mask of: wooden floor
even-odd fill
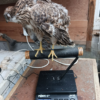
[[[77,79],[74,81],[76,81],[77,89],[78,100],[100,100],[100,90],[98,77],[96,61],[93,59],[83,59],[81,58],[76,65],[74,65],[72,69],[77,76]],[[38,78],[38,75],[33,74],[25,81],[25,79],[19,81],[13,89],[11,93],[10,93],[6,99],[7,100],[35,100],[35,94],[36,86]],[[33,72],[33,71],[38,74],[42,70],[50,70],[52,67],[52,70],[63,70],[67,68],[67,66],[64,66],[59,64],[55,62],[52,62],[50,59],[50,64],[46,67],[42,69],[32,69],[28,68],[27,70],[28,73],[27,74],[25,70],[24,76],[25,74],[27,75]],[[47,61],[41,60],[37,60],[36,62],[35,60],[34,66],[41,66],[47,63],[45,62]],[[64,59],[59,59],[59,61],[67,63],[71,63],[72,60],[66,59],[68,60]],[[28,72],[30,70],[32,71]],[[25,83],[23,84],[24,81]]]

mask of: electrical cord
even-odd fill
[[[10,80],[11,77],[14,77],[13,79],[18,75],[22,76],[23,78],[27,79],[27,77],[23,76],[21,74],[18,74],[18,73],[14,75],[9,76],[7,79],[10,81],[12,81]],[[10,86],[10,83],[9,83],[9,86]],[[14,77],[15,76],[15,77]]]
[[[15,71],[17,73],[21,76],[26,79],[26,77],[21,74],[16,70],[15,69],[11,69],[7,68],[9,70]],[[21,51],[26,50],[28,49],[21,49],[15,52],[11,55],[9,56],[12,56]],[[1,73],[1,69],[0,67],[0,71]],[[11,64],[13,66],[10,62],[9,64]],[[10,81],[9,78],[8,80]],[[11,60],[11,59],[10,58],[10,60]]]
[[[9,82],[9,86],[10,88],[10,83],[14,84],[14,85],[16,84],[9,79],[12,77],[16,77],[18,75],[22,76],[22,77],[26,79],[28,78],[24,76],[19,73],[18,73],[14,75],[10,75],[7,79],[3,79],[5,78],[0,74],[3,80],[8,80]]]
[[[28,79],[17,71],[19,70],[11,69],[7,69],[10,70],[15,71],[15,72],[24,78],[26,79]]]
[[[15,52],[10,56],[12,56],[21,51],[25,51],[29,49],[21,49]]]
[[[15,75],[9,76],[8,80],[9,79],[10,81],[10,78],[15,76],[19,74],[21,76],[27,80],[27,78],[33,74],[38,75],[40,75],[34,72],[33,72],[28,76],[27,77],[22,75],[23,74],[18,73]]]
[[[40,75],[34,72],[31,73],[31,74],[27,76],[27,78],[31,76],[33,74],[38,75],[36,76]]]
[[[7,78],[8,79],[4,79],[4,77],[0,74],[3,80],[7,80],[13,84],[15,85],[15,83],[14,83],[10,80]],[[10,88],[10,83],[9,86]]]
[[[69,65],[71,64],[66,64],[54,59],[53,58],[54,61],[60,64],[65,65]],[[31,45],[29,43],[27,35],[26,38],[28,44],[30,48],[34,51]],[[67,58],[70,59],[74,59],[72,58]],[[75,64],[79,61],[77,59],[77,62]]]
[[[15,83],[10,80],[10,78],[15,76],[19,74],[21,76],[26,79],[33,74],[37,75],[38,77],[38,74],[34,72],[29,75],[26,77],[21,74],[16,70],[12,69],[9,69],[14,71],[18,74],[11,76],[10,76],[6,79],[4,79],[2,75],[0,74],[3,80],[7,80],[9,81],[9,86],[10,88],[10,83],[14,84],[15,86]],[[43,68],[49,65],[49,60],[47,59],[43,59],[48,61],[47,64],[41,67],[36,67],[28,65],[26,66],[29,66],[31,68]],[[54,59],[54,61],[58,63],[66,66],[66,65],[70,65],[71,64],[66,64]],[[12,56],[21,51],[26,50],[28,49],[21,49],[17,51],[12,54]],[[28,44],[30,48],[34,51],[34,50],[30,44],[29,44],[27,36],[26,35],[26,39]],[[74,76],[76,80],[77,76],[74,72]],[[71,59],[73,58],[69,58],[67,59]],[[77,62],[75,64],[79,61],[77,59]]]
[[[31,68],[43,68],[49,65],[49,60],[47,59],[43,59],[48,61],[47,64],[41,67],[36,67],[28,65],[26,66],[29,66]],[[66,65],[70,65],[71,64],[66,64],[54,59],[54,61],[58,63],[66,66]],[[11,69],[9,69],[15,71],[16,72],[21,76],[26,79],[28,79],[26,77],[20,74],[17,70]],[[34,51],[34,50],[31,46],[28,41],[28,37],[26,35],[26,39],[28,44],[30,48]],[[26,49],[21,49],[12,54],[12,56],[17,53],[23,50],[28,50]],[[69,58],[67,59],[71,59],[73,58]],[[79,61],[77,59],[77,62],[75,64]]]
[[[26,35],[26,39],[27,43],[31,49],[31,50],[35,51],[34,50],[30,44],[28,40],[28,37]]]
[[[26,65],[32,68],[43,68],[49,65],[49,61],[48,59],[44,59],[48,61],[48,63],[45,65],[41,67],[35,67],[28,65]],[[29,43],[27,35],[26,38],[27,43],[31,49],[32,50],[34,51],[31,45]]]
[[[11,83],[15,85],[15,83],[10,80],[10,78],[15,76],[19,74],[21,76],[26,79],[31,75],[34,74],[39,75],[34,72],[32,73],[27,77],[26,77],[20,74],[17,70],[11,69],[8,70],[12,70],[16,72],[18,74],[10,76],[6,79],[4,79],[4,78],[0,73],[0,77],[1,76],[3,80],[5,80],[9,81],[9,88]],[[11,56],[14,57],[12,56],[19,52],[24,50],[28,50],[26,49],[21,49],[15,52],[11,55],[10,55],[9,59]],[[1,68],[0,71],[1,73]],[[43,67],[45,67],[44,65]],[[28,41],[27,40],[27,42],[28,42]],[[11,60],[11,59],[10,58],[10,60]],[[48,63],[49,65],[49,62]],[[46,63],[46,65],[47,65],[47,64]]]
[[[43,59],[48,61],[47,64],[41,67],[36,67],[28,65],[26,65],[32,68],[43,68],[49,65],[49,60],[47,59]]]
[[[8,77],[7,80],[15,85],[15,83],[13,83]],[[9,85],[10,87],[10,82]]]
[[[53,60],[58,63],[66,66],[66,65],[70,65],[71,64],[66,64],[54,59]],[[30,67],[33,68],[42,68],[46,67],[49,63],[44,66],[40,67],[35,67],[27,65]],[[32,48],[28,41],[28,37],[26,35],[26,39],[28,44],[31,49],[32,49]],[[70,59],[74,59],[72,58],[67,58]],[[77,61],[75,64],[77,64],[78,60]],[[46,59],[46,60],[50,61],[47,59]],[[34,51],[34,50],[33,49],[33,51]]]
[[[67,65],[71,65],[69,64],[63,63],[57,60],[53,59],[54,61],[58,63],[66,66]],[[75,64],[79,63],[78,62],[78,60],[77,60]],[[67,58],[70,59],[74,59],[72,58]]]

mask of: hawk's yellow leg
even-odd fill
[[[35,56],[36,58],[37,56],[39,52],[39,50],[42,54],[44,49],[42,46],[42,42],[40,40],[40,48],[38,49],[34,49],[38,51],[36,53]]]
[[[48,55],[48,59],[52,54],[52,60],[53,62],[53,57],[54,55],[57,59],[57,57],[54,51],[54,50],[51,50],[50,54]],[[52,49],[54,49],[54,45],[53,43]]]

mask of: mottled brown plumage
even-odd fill
[[[26,6],[31,8],[32,6],[36,4],[36,2],[37,2],[45,1],[50,3],[52,1],[50,0],[35,0],[37,1],[35,2],[32,1],[34,0],[18,0],[16,4],[14,5],[16,6],[10,6],[6,8],[4,12],[7,14],[8,14],[12,17],[8,17],[6,14],[5,18],[6,17],[5,19],[8,21],[10,21],[10,18],[17,15],[15,14],[17,13],[21,12],[19,11],[25,8]],[[28,27],[23,26],[23,27],[25,30],[29,35],[31,39],[35,41],[35,42],[39,47],[39,42],[32,29],[26,28]],[[51,39],[46,36],[44,36],[42,42],[43,46],[45,49],[49,49],[51,44],[52,44],[50,40]]]
[[[59,45],[63,45],[67,46],[68,45],[72,45],[74,44],[71,40],[68,33],[68,28],[70,20],[70,17],[68,15],[68,10],[64,7],[63,6],[53,2],[50,0],[18,0],[18,1],[14,7],[10,7],[6,8],[5,12],[4,13],[5,18],[6,16],[6,20],[10,22],[21,23],[24,28],[25,28],[28,33],[29,34],[30,34],[29,30],[32,30],[40,42],[42,41],[45,36],[47,40],[48,38],[52,41],[50,41],[53,45],[57,44]]]
[[[55,3],[51,2],[51,0],[39,0],[35,2],[32,1],[34,0],[18,0],[18,1],[14,7],[7,8],[5,12],[5,13],[9,13],[11,17],[11,18],[14,23],[14,19],[15,21],[15,22],[20,23],[26,28],[26,31],[28,27],[28,29],[32,29],[35,33],[35,34],[39,40],[40,36],[44,37],[42,36],[46,35],[50,37],[55,37],[56,41],[55,45],[56,44],[67,45],[71,45],[73,42],[70,40],[68,32],[68,28],[70,20],[70,18],[69,18],[67,10],[63,7],[62,6]],[[9,9],[9,12],[7,12],[7,9]],[[42,34],[38,36],[37,35],[37,34]],[[15,16],[15,19],[14,18]],[[31,26],[28,26],[29,25]]]

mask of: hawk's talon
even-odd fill
[[[52,60],[53,62],[53,57],[54,55],[57,59],[57,57],[55,53],[54,50],[51,50],[50,54],[48,55],[48,59],[52,54]]]
[[[44,49],[42,46],[42,42],[40,42],[40,48],[38,49],[34,49],[38,51],[36,53],[35,56],[36,58],[37,56],[39,52],[39,50],[42,54]]]
[[[36,53],[35,56],[36,58],[40,50],[41,53],[43,53],[44,48],[40,48],[38,49],[34,49],[38,51]]]

